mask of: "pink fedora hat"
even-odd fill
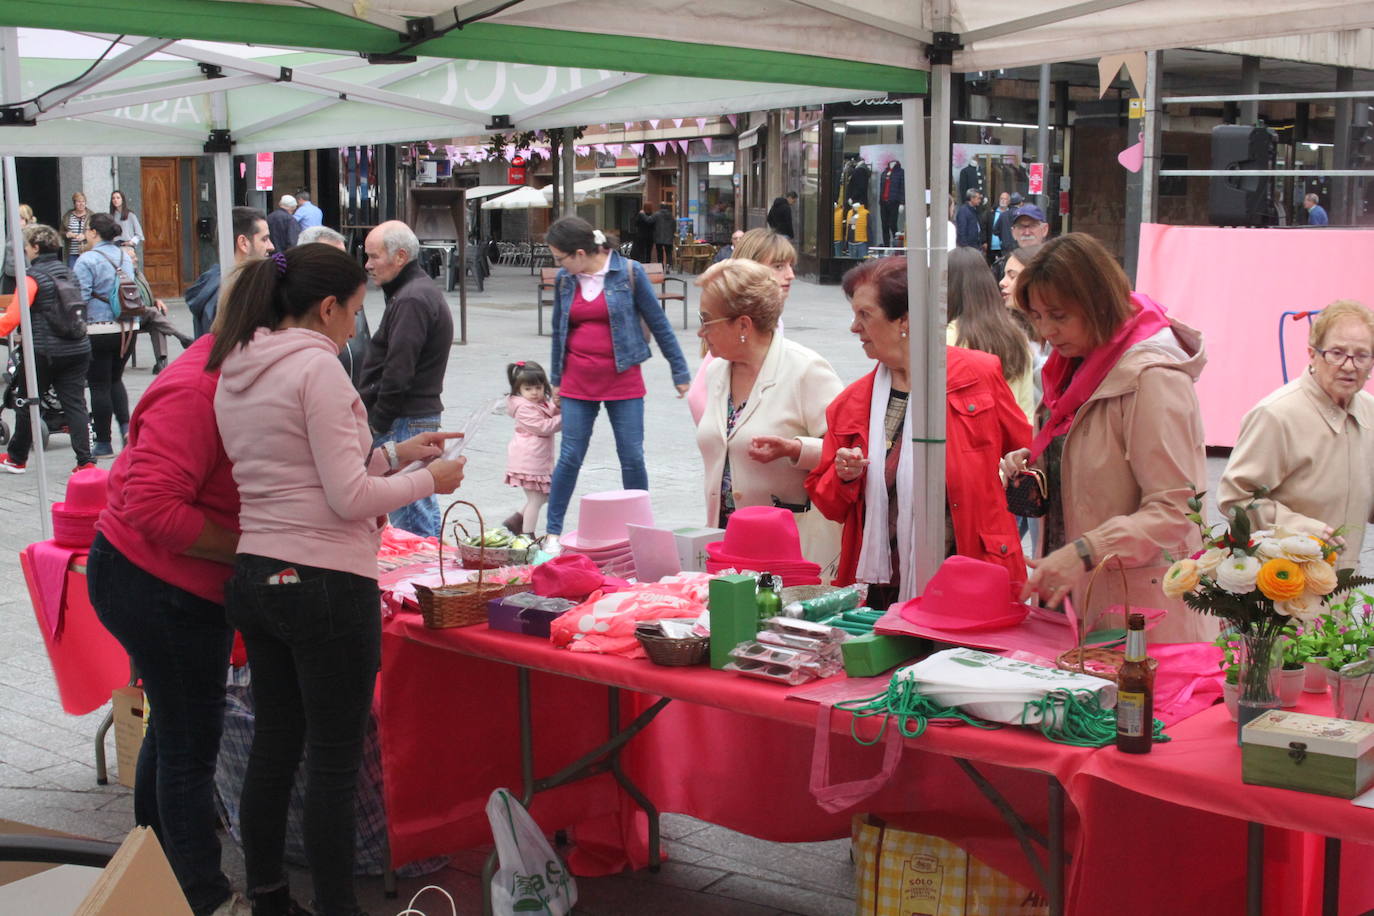
[[[100,468],[88,468],[73,474],[69,479],[66,491],[66,499],[53,505],[52,510],[54,518],[61,516],[72,517],[94,517],[99,515],[106,505],[107,499],[106,495],[108,472]]]
[[[768,506],[752,506],[736,510],[729,518],[723,540],[705,545],[708,557],[725,561],[784,564],[807,562],[801,551],[799,534],[793,513],[783,508]]]
[[[901,617],[912,624],[950,631],[982,631],[1018,625],[1028,615],[1029,607],[1012,601],[1009,571],[1003,566],[959,555],[946,558],[922,595],[903,604],[900,609]]]
[[[589,494],[583,497],[579,507],[578,528],[565,534],[560,540],[563,545],[578,550],[592,550],[629,544],[628,524],[654,526],[650,494],[645,490],[622,490]]]

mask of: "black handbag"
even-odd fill
[[[1049,495],[1046,477],[1042,471],[1032,468],[1027,468],[1022,470],[1006,484],[1007,509],[1014,515],[1020,517],[1039,518],[1045,516],[1048,510]]]

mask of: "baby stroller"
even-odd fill
[[[4,419],[3,410],[15,410],[28,409],[27,400],[19,396],[22,385],[22,350],[3,340],[10,351],[2,377],[4,389],[0,407],[0,445],[7,445],[12,435],[12,428]],[[40,424],[35,437],[45,451],[48,447],[50,435],[54,432],[65,434],[69,433],[65,415],[54,391],[50,388],[43,392],[40,403]]]

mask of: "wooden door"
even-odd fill
[[[142,247],[142,266],[155,295],[161,297],[180,297],[184,288],[181,261],[182,239],[181,201],[178,159],[172,158],[142,158],[141,163],[142,210],[139,214],[145,237]]]

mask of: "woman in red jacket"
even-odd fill
[[[915,538],[910,433],[907,259],[894,257],[869,261],[846,273],[842,285],[854,313],[850,331],[859,337],[866,355],[879,361],[875,371],[847,387],[829,406],[821,460],[805,482],[813,502],[825,516],[845,525],[836,583],[870,582],[868,605],[879,609],[912,596]],[[1027,577],[1015,520],[1007,510],[997,467],[1006,445],[1029,442],[1032,431],[1002,376],[999,359],[989,354],[948,346],[947,353],[946,483],[947,489],[945,555],[959,554],[1002,564],[1010,570],[1014,591]],[[884,442],[881,452],[869,447],[875,440]]]

